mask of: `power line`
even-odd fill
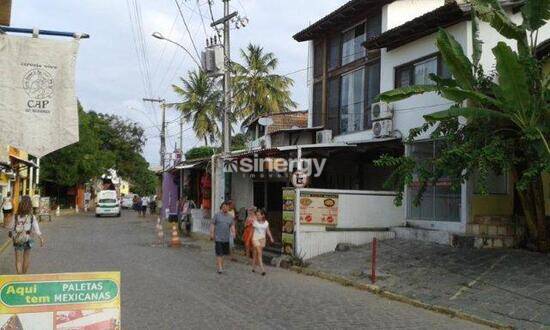
[[[184,24],[186,30],[190,38],[191,42],[196,54],[198,59],[202,58],[201,57],[200,53],[199,53],[197,48],[193,37],[191,34],[189,27],[185,18],[182,11],[180,4],[179,4],[178,0],[174,0]]]
[[[208,35],[205,22],[203,17],[201,9],[201,4],[200,6],[199,0],[196,0],[196,5],[198,9],[200,18],[201,19],[201,23],[204,31],[205,37],[208,37]]]

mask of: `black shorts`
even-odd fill
[[[215,244],[215,252],[216,256],[220,256],[229,255],[230,253],[230,246],[229,242],[222,242],[216,241]]]
[[[7,210],[3,210],[5,209],[2,210],[4,215],[7,215],[12,213],[13,211],[13,209]]]

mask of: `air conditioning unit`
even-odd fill
[[[371,105],[371,112],[372,120],[375,121],[385,119],[389,119],[393,117],[393,111],[388,103],[382,102],[378,102]]]
[[[316,142],[317,144],[328,143],[332,142],[332,130],[321,130],[316,133]]]
[[[373,122],[373,127],[372,129],[374,137],[378,138],[391,136],[392,135],[393,127],[393,121],[391,120],[381,120]]]

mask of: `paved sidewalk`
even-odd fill
[[[524,329],[550,328],[550,255],[546,255],[519,250],[489,250],[459,249],[427,242],[402,240],[379,241],[378,247],[377,268],[380,276],[375,283],[383,289],[428,303],[456,309],[489,320]],[[359,283],[370,283],[371,244],[367,244],[344,252],[333,252],[309,260],[311,269],[344,277]]]

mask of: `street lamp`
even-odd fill
[[[160,40],[164,40],[176,45],[185,51],[191,58],[200,69],[201,67],[201,65],[197,59],[193,56],[191,52],[182,45],[177,42],[174,41],[165,37],[159,32],[155,32],[151,35],[155,38]]]

